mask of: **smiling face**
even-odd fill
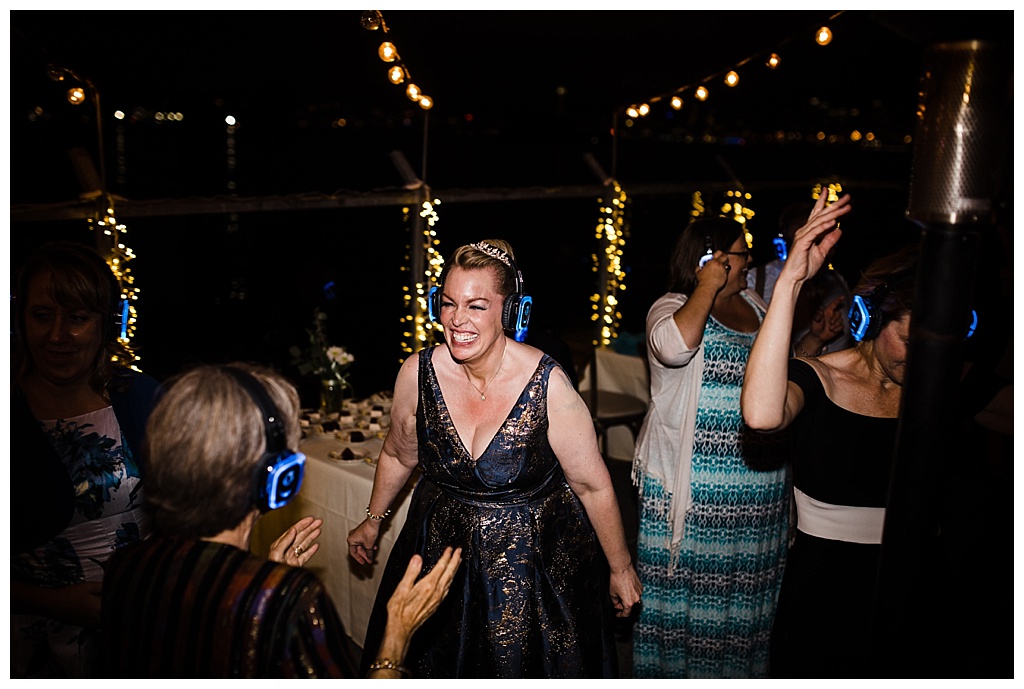
[[[88,382],[98,358],[103,344],[101,314],[82,308],[67,308],[58,304],[52,297],[50,287],[51,281],[49,272],[41,272],[31,279],[28,286],[23,317],[25,336],[35,373],[52,384],[63,386]]]
[[[501,320],[504,296],[497,291],[498,280],[495,269],[490,268],[472,269],[454,268],[451,273],[445,278],[440,303],[440,318],[445,334],[446,343],[453,358],[460,361],[477,358],[489,351],[495,344],[505,338]]]
[[[723,288],[723,292],[732,293],[738,293],[747,287],[747,271],[750,259],[750,254],[743,236],[739,236],[728,248],[726,254],[731,269],[726,284]]]

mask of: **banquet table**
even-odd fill
[[[350,530],[364,520],[376,469],[362,457],[367,457],[376,461],[384,441],[375,434],[362,442],[344,442],[332,432],[314,432],[302,441],[299,448],[307,457],[303,482],[298,496],[287,506],[263,515],[254,529],[250,545],[252,552],[265,556],[274,540],[290,526],[306,515],[324,519],[319,549],[305,566],[323,582],[351,639],[362,648],[367,625],[385,564],[406,517],[416,473],[392,505],[392,515],[383,523],[378,544],[377,561],[371,566],[361,565],[349,556],[346,539]],[[331,452],[338,456],[347,447],[361,457],[349,460],[331,457]]]

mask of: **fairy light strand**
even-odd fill
[[[613,180],[610,184],[608,193],[598,199],[599,215],[594,235],[599,245],[598,252],[592,255],[593,269],[601,289],[591,296],[592,308],[591,320],[597,325],[597,334],[593,344],[597,346],[607,346],[617,338],[622,316],[619,310],[620,294],[626,289],[625,274],[622,265],[624,250],[629,233],[627,210],[630,199],[619,183]]]
[[[422,202],[418,208],[408,206],[402,207],[405,224],[410,226],[417,221],[413,214],[415,212],[423,221],[422,235],[418,238],[425,257],[423,275],[417,276],[403,287],[403,306],[405,312],[401,319],[403,328],[401,350],[404,355],[409,355],[433,343],[434,335],[440,332],[440,325],[429,321],[427,299],[430,287],[439,283],[444,261],[437,248],[440,242],[434,226],[439,222],[437,207],[441,202],[438,198],[428,199]],[[413,247],[409,246],[401,271],[411,271],[413,263],[411,256]]]
[[[127,232],[126,226],[116,220],[112,202],[108,202],[104,211],[98,219],[89,218],[90,229],[101,234],[101,243],[107,246],[105,259],[116,279],[120,290],[119,303],[127,306],[127,313],[122,309],[122,318],[126,318],[118,334],[118,340],[123,346],[130,360],[122,363],[135,371],[141,371],[138,363],[140,359],[132,345],[136,332],[138,313],[135,304],[141,291],[135,285],[135,278],[128,263],[136,257],[134,251],[124,243],[123,235]],[[118,361],[116,354],[112,359]]]

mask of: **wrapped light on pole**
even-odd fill
[[[897,443],[893,461],[873,621],[879,676],[924,676],[933,671],[940,652],[934,634],[941,633],[943,597],[936,587],[940,573],[931,566],[940,535],[941,468],[955,466],[956,432],[961,426],[956,415],[957,387],[962,370],[980,236],[993,228],[997,195],[1003,192],[1004,174],[1012,158],[1012,51],[1000,44],[966,41],[930,45],[926,53],[916,136],[907,216],[921,227],[920,248]]]

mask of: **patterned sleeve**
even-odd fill
[[[285,676],[315,678],[358,678],[359,652],[353,641],[348,636],[335,607],[319,580],[310,573],[308,583],[296,606],[290,644],[280,666]]]

